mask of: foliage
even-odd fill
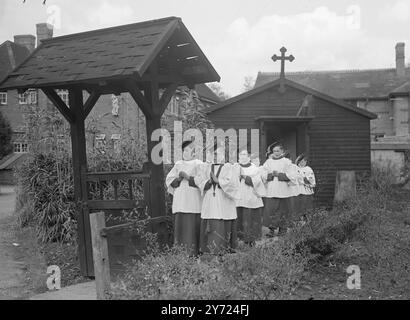
[[[224,92],[220,84],[215,82],[207,84],[210,89],[223,101],[229,99],[230,97],[229,95]]]
[[[189,100],[187,107],[183,111],[182,116],[183,130],[193,129],[199,129],[202,133],[204,137],[206,130],[214,127],[212,122],[209,119],[204,111],[203,107],[198,98],[194,98]]]
[[[4,115],[0,111],[0,159],[9,154],[13,151],[13,147],[11,142],[12,134],[11,126],[10,125],[6,118],[2,116]]]
[[[71,159],[68,154],[58,158],[52,153],[47,154],[36,154],[19,167],[17,171],[17,176],[19,189],[19,193],[17,198],[20,202],[19,219],[21,226],[32,224],[36,226],[38,238],[42,243],[57,241],[72,241],[76,234],[75,209]]]
[[[222,256],[205,256],[198,258],[189,255],[185,249],[177,246],[169,248],[162,252],[146,255],[140,260],[129,266],[125,274],[114,283],[111,295],[111,299],[215,299],[219,300],[230,299],[278,299],[287,295],[296,288],[302,276],[307,259],[290,248],[284,247],[282,242],[277,242],[258,247],[244,247],[236,253],[226,254]]]
[[[255,79],[251,76],[246,76],[244,79],[243,92],[245,92],[249,91],[253,89],[255,84]]]
[[[40,108],[34,108],[29,112],[27,126],[27,139],[32,147],[32,157],[28,158],[15,172],[18,188],[16,207],[19,221],[21,226],[32,225],[36,226],[39,241],[43,243],[54,242],[72,242],[76,237],[76,225],[72,163],[71,156],[71,146],[68,131],[68,126],[57,112]],[[90,171],[107,171],[140,170],[146,155],[141,151],[141,147],[125,135],[118,154],[110,149],[103,153],[91,147],[87,149],[88,166]]]

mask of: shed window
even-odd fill
[[[7,105],[7,92],[0,92],[0,105]]]

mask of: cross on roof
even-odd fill
[[[285,60],[289,60],[291,62],[295,59],[293,55],[285,56],[285,54],[287,50],[284,46],[280,49],[281,55],[279,56],[275,54],[270,58],[275,62],[278,60],[281,60],[281,70],[280,77],[281,81],[280,86],[281,91],[284,91],[284,83],[283,79],[285,78]]]

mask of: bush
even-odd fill
[[[124,275],[120,276],[112,286],[111,299],[179,299],[215,299],[219,300],[232,299],[278,299],[286,296],[296,289],[301,279],[308,260],[306,256],[296,252],[294,247],[286,246],[283,241],[269,242],[257,247],[250,247],[245,245],[234,253],[228,253],[222,256],[207,255],[197,258],[190,256],[184,248],[176,246],[159,251],[149,253],[140,260],[128,266]]]
[[[19,167],[17,171],[18,186],[17,205],[19,221],[21,226],[31,224],[36,226],[38,239],[43,243],[58,241],[66,242],[73,240],[76,236],[75,208],[71,159],[68,155],[57,158],[54,153],[48,154],[35,154]]]
[[[11,142],[12,132],[10,125],[8,122],[3,116],[2,112],[0,112],[0,159],[9,154],[13,151],[13,147]]]

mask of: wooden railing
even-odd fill
[[[107,237],[109,233],[113,233],[122,229],[132,227],[133,223],[128,223],[107,227],[105,223],[106,219],[103,211],[90,214],[90,219],[92,242],[94,266],[94,273],[95,277],[97,298],[102,300],[107,299],[111,290],[111,282],[110,265],[108,249],[108,242]],[[146,222],[154,222],[171,221],[171,216],[162,216],[147,219]]]
[[[125,231],[136,222],[126,223],[121,223],[122,212],[138,209],[144,210],[151,217],[151,191],[152,193],[150,174],[145,168],[144,171],[100,172],[94,173],[84,172],[86,186],[87,196],[84,202],[84,209],[89,213],[92,245],[92,253],[94,265],[94,275],[96,283],[97,295],[97,299],[106,299],[110,290],[111,272],[115,271],[117,267],[115,258],[122,257],[129,258],[129,246],[123,242],[118,242],[116,235],[124,231],[125,238],[129,236]],[[168,235],[164,230],[172,218],[168,216],[161,216],[145,219],[144,220],[149,231],[156,232],[160,235]],[[120,221],[116,221],[117,225],[106,226],[106,221],[110,221],[109,215],[120,217]],[[121,246],[126,249],[124,253],[118,254],[108,250],[113,248],[113,243],[116,247]],[[115,266],[115,270],[110,270],[110,256],[110,252],[112,261],[111,267]]]
[[[108,172],[86,173],[87,194],[88,198],[85,204],[89,210],[114,210],[129,209],[150,207],[145,199],[150,199],[150,174],[142,171],[134,171],[132,172]],[[143,179],[143,199],[138,200],[134,191],[133,190],[133,181]],[[128,195],[127,199],[120,199],[118,191],[119,181],[127,181],[128,185]],[[104,199],[104,190],[110,181],[113,183],[113,199]],[[90,199],[91,185],[94,185],[94,190],[99,189],[98,199]]]

